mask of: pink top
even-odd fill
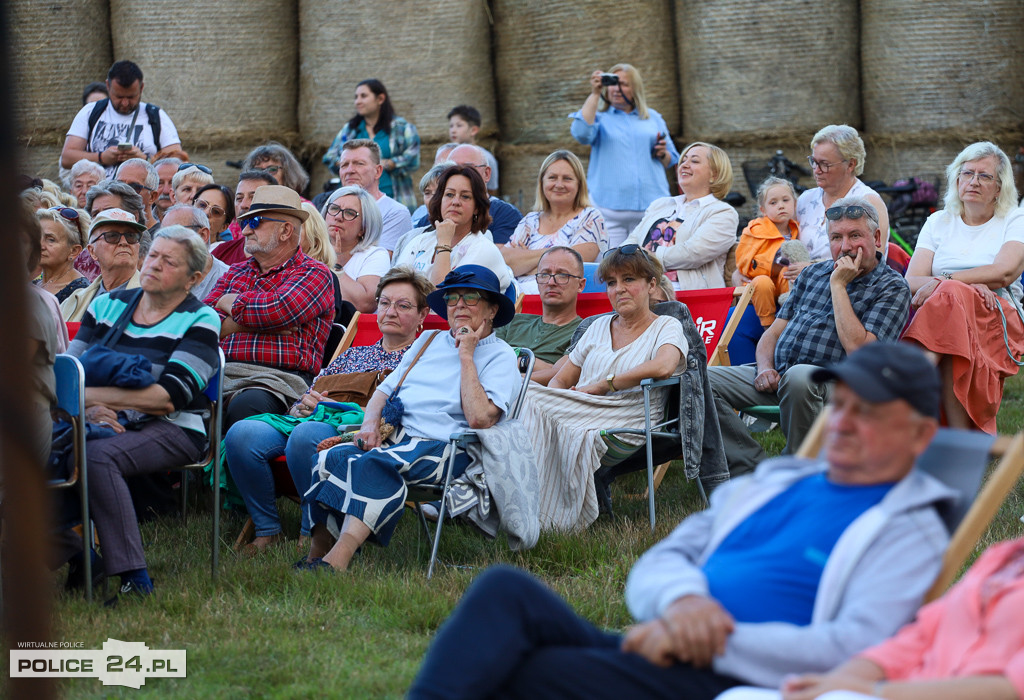
[[[887,679],[895,681],[930,680],[983,675],[1000,675],[1009,679],[1019,697],[1024,698],[1024,538],[993,545],[977,560],[960,582],[939,599],[921,608],[915,620],[901,629],[894,637],[859,654],[881,667]]]

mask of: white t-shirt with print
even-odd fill
[[[89,118],[95,106],[92,102],[84,106],[75,117],[66,135],[87,139],[86,151],[99,153],[124,141],[129,141],[148,156],[156,155],[157,150],[148,116],[145,102],[140,102],[138,108],[138,116],[135,122],[134,133],[128,139],[128,133],[134,114],[120,114],[110,103],[100,116],[90,138],[89,129]],[[175,126],[165,111],[160,109],[161,134],[160,138],[162,147],[179,144],[180,140]],[[107,177],[114,177],[118,166],[105,167]]]

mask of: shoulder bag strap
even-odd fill
[[[402,376],[392,393],[392,397],[398,392],[409,372],[418,361],[426,349],[441,331],[439,330],[435,330],[419,350],[411,363]]]
[[[130,321],[140,301],[143,291],[141,288],[136,290],[126,307],[117,321],[107,332],[99,344],[108,347],[112,347],[120,337]]]

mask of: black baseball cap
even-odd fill
[[[905,401],[921,414],[935,418],[939,417],[941,383],[938,371],[929,361],[921,350],[911,344],[876,341],[861,347],[840,363],[815,370],[811,376],[812,381],[842,380],[855,394],[868,401],[879,403],[900,399]]]

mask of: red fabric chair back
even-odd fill
[[[705,341],[705,348],[709,356],[713,353],[726,323],[726,318],[734,297],[734,287],[703,290],[681,291],[676,292],[676,299],[687,306],[702,337]],[[581,293],[577,299],[577,313],[582,319],[612,311],[612,307],[607,295],[603,293]],[[542,314],[542,305],[539,295],[525,295],[521,312],[538,315]]]
[[[377,315],[373,313],[359,315],[357,322],[357,329],[352,346],[364,346],[371,345],[379,340],[383,336],[377,324]],[[448,321],[431,312],[427,316],[424,322],[424,330],[449,330]]]
[[[78,332],[80,328],[81,322],[66,322],[67,329],[68,331],[69,341],[74,339]]]

